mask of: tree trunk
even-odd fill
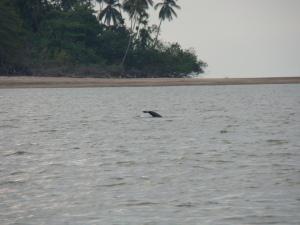
[[[158,38],[160,31],[160,29],[162,24],[162,20],[161,18],[160,22],[156,36],[154,44],[154,48],[157,44]]]
[[[122,69],[123,67],[125,62],[130,48],[130,46],[134,36],[134,31],[136,22],[137,18],[136,20],[136,14],[134,17],[134,21],[132,29],[132,34],[130,36],[128,44],[123,58],[121,63]]]
[[[129,41],[125,52],[124,56],[122,60],[121,65],[123,67],[127,57],[131,43],[133,39],[133,35],[134,34],[130,35]]]

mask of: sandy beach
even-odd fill
[[[300,83],[300,77],[282,77],[260,78],[149,78],[127,79],[114,79],[92,78],[82,78],[60,77],[41,77],[19,76],[0,76],[0,88],[53,88],[96,87],[128,87],[151,86],[181,86],[214,85],[238,85],[261,84],[285,84]]]

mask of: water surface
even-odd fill
[[[130,88],[29,89],[12,89],[0,90],[0,224],[56,224],[147,225],[187,225],[300,224],[300,85],[255,85],[249,86],[150,87]],[[157,110],[164,118],[152,118],[142,113],[143,110]]]

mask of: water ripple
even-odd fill
[[[300,198],[300,166],[299,139],[300,121],[297,117],[300,111],[300,85],[262,85],[254,86],[115,88],[51,89],[22,89],[0,90],[1,101],[0,118],[0,225],[23,224],[98,224],[163,225],[170,224],[205,225],[216,224],[220,225],[277,224],[298,225],[300,220],[299,208]],[[157,110],[165,116],[159,120],[139,116],[143,110],[148,108]]]
[[[4,156],[21,156],[26,155],[31,153],[24,151],[14,151],[16,152],[9,153]]]

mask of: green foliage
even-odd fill
[[[124,10],[124,11],[128,13],[130,18],[132,19],[132,18],[136,19],[136,16],[140,16],[144,14],[149,8],[149,7],[153,5],[153,1],[151,0],[124,0],[123,6]]]
[[[80,6],[91,7],[91,0],[52,0],[54,6],[58,9],[60,9],[64,11],[69,11],[73,9],[77,6]]]
[[[40,32],[35,36],[36,46],[36,51],[39,55],[39,58],[58,61],[58,63],[69,64],[80,64],[82,63],[87,64],[91,63],[92,64],[100,62],[104,60],[100,56],[96,54],[97,48],[100,42],[98,36],[101,32],[102,28],[92,13],[92,11],[81,6],[77,6],[74,10],[65,12],[56,10],[53,11],[47,15],[41,26]]]
[[[177,44],[172,44],[168,46],[162,46],[158,49],[149,48],[151,49],[145,49],[141,48],[134,51],[130,52],[126,66],[128,71],[134,71],[137,75],[135,76],[143,76],[160,77],[164,76],[169,77],[180,77],[185,76],[192,72],[199,73],[203,72],[202,68],[206,66],[206,64],[198,60],[196,56],[193,52],[188,50],[184,50]]]
[[[206,64],[199,60],[193,51],[182,49],[179,44],[164,44],[156,40],[161,26],[148,26],[149,18],[148,9],[153,6],[153,0],[99,0],[95,1],[89,0],[0,0],[0,74],[11,73],[27,73],[26,68],[34,74],[63,75],[81,75],[109,77],[121,76],[132,77],[161,76],[180,77],[185,76],[192,72],[201,73]],[[169,9],[164,13],[164,17],[160,14],[161,21],[166,18],[170,19],[174,13],[173,8],[179,8],[175,0],[166,0],[156,5],[162,9]],[[123,12],[129,13],[129,26],[124,23]],[[101,12],[95,12],[93,3],[98,2]]]
[[[43,20],[44,16],[49,9],[50,11],[50,6],[48,2],[45,0],[11,0],[12,5],[13,5],[20,16],[26,29],[31,30],[29,31],[37,32],[39,28],[40,24]]]
[[[22,50],[21,52],[23,41],[22,36],[23,32],[20,19],[15,10],[9,3],[9,1],[1,1],[0,4],[0,73],[9,73],[14,71],[13,67],[19,67],[22,65],[17,65],[22,55]]]
[[[104,0],[104,2],[108,5],[100,12],[99,16],[99,20],[101,21],[104,20],[104,23],[111,27],[111,21],[113,26],[116,26],[123,23],[124,22],[120,11],[118,10],[121,6],[121,4],[117,2],[119,1],[117,0]]]
[[[178,0],[164,0],[163,2],[159,3],[156,4],[154,8],[156,9],[160,8],[159,14],[159,18],[162,20],[168,19],[170,22],[173,18],[173,16],[177,17],[177,13],[175,12],[174,8],[179,9],[180,9],[180,5],[179,7],[176,2]]]
[[[107,61],[108,64],[120,64],[125,51],[126,46],[129,40],[129,32],[123,27],[118,27],[114,28],[106,29],[104,32],[103,31],[99,37],[99,39],[98,54],[103,56]]]

